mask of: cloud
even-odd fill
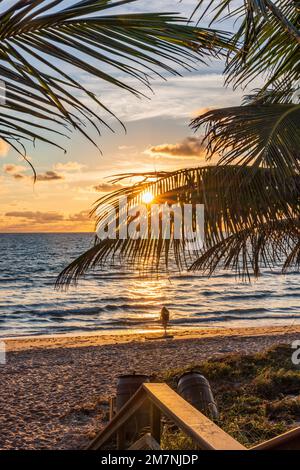
[[[46,171],[45,173],[37,175],[37,181],[44,182],[55,181],[64,179],[64,177],[56,172],[54,171]]]
[[[27,169],[24,166],[12,164],[7,164],[3,166],[3,171],[7,174],[11,176],[15,179],[17,180],[30,179],[32,179],[22,173]]]
[[[25,179],[28,178],[28,177],[20,173],[16,174],[13,174],[13,177],[17,180]]]
[[[124,122],[131,122],[159,117],[184,119],[187,126],[195,110],[208,107],[212,107],[216,108],[230,106],[239,105],[242,99],[244,93],[243,89],[233,90],[230,88],[224,88],[224,77],[222,73],[223,67],[220,62],[214,63],[210,69],[199,64],[199,71],[179,77],[169,77],[167,81],[157,81],[153,87],[155,94],[153,95],[149,93],[150,100],[137,101],[135,97],[124,94],[123,90],[111,90],[108,84],[101,84],[101,90],[99,87],[99,81],[88,82],[89,87],[97,94],[101,95],[105,94],[107,106],[116,111],[120,119]],[[254,89],[260,87],[260,80],[258,79],[252,84]],[[127,83],[134,84],[129,78]]]
[[[27,180],[32,181],[34,176],[30,175],[26,175],[22,173],[28,169],[23,166],[11,164],[7,164],[3,166],[3,168],[4,172],[10,175],[17,180]],[[51,170],[52,171],[47,171],[44,173],[37,174],[37,181],[42,182],[47,182],[56,181],[64,179],[63,175]]]
[[[135,146],[133,145],[122,145],[118,147],[118,150],[124,151],[127,150],[131,150],[135,149]]]
[[[70,215],[68,220],[72,222],[86,222],[91,220],[90,216],[90,212],[88,211],[82,211],[76,214]]]
[[[54,166],[54,170],[65,172],[76,172],[81,171],[84,167],[85,169],[86,165],[81,164],[75,161],[68,161],[70,162],[62,163],[58,163]]]
[[[7,217],[20,218],[24,220],[28,220],[34,223],[48,223],[59,222],[64,220],[64,216],[56,212],[45,212],[35,211],[37,212],[29,211],[11,211],[13,212],[8,212],[4,215]]]
[[[26,169],[24,166],[12,164],[5,164],[7,165],[3,165],[3,171],[6,173],[16,175],[14,174],[19,173],[25,171]]]
[[[93,189],[98,192],[107,193],[105,192],[110,192],[121,189],[124,187],[120,184],[102,183],[99,184],[94,186]]]
[[[37,226],[42,228],[49,229],[50,224],[59,224],[59,228],[67,227],[69,230],[73,227],[78,225],[83,228],[92,222],[89,211],[84,210],[78,213],[68,215],[64,215],[60,213],[56,212],[28,211],[15,210],[5,213],[5,217],[13,219],[19,219],[20,223],[16,226],[17,225],[12,226],[21,230],[22,228],[26,229]]]
[[[0,157],[4,157],[8,154],[10,147],[10,145],[6,142],[4,140],[0,139]]]
[[[202,138],[189,137],[178,143],[174,144],[168,144],[168,143],[155,146],[149,148],[146,152],[149,154],[158,154],[173,157],[171,158],[181,157],[179,158],[186,157],[205,157],[205,147],[202,142]]]

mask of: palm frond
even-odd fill
[[[261,274],[261,268],[267,268],[271,269],[281,267],[283,272],[287,272],[291,268],[300,270],[300,218],[293,219],[284,219],[273,221],[269,221],[262,225],[256,225],[233,234],[221,241],[202,253],[200,257],[194,262],[190,268],[191,271],[200,271],[210,276],[215,273],[218,269],[229,269],[233,271],[241,277],[249,279],[252,274],[257,277]]]
[[[284,104],[296,104],[300,103],[299,94],[299,88],[296,84],[294,88],[290,87],[287,83],[286,86],[280,89],[272,88],[264,90],[259,89],[255,89],[249,94],[244,96],[243,101],[243,105],[247,105]]]
[[[287,177],[300,170],[300,104],[295,104],[273,103],[275,104],[251,105],[213,110],[195,119],[191,125],[194,130],[199,130],[204,125],[206,129],[205,137],[208,143],[208,155],[220,154],[219,164],[225,163],[230,164],[252,165],[256,168],[263,167],[278,170],[278,179]]]
[[[228,82],[233,82],[236,86],[249,83],[256,77],[264,74],[266,78],[264,91],[272,85],[279,89],[287,83],[291,86],[300,79],[299,63],[300,59],[300,12],[299,1],[279,0],[275,2],[270,0],[246,0],[237,5],[235,0],[227,0],[211,1],[207,4],[205,0],[200,0],[194,13],[201,12],[201,18],[209,14],[212,18],[211,24],[226,19],[236,20],[239,26],[233,37],[234,44],[239,47],[238,51],[229,54],[225,72]]]
[[[231,166],[218,167],[209,166],[169,172],[120,175],[113,180],[115,182],[139,176],[142,180],[129,187],[125,187],[101,198],[96,204],[94,211],[97,216],[97,225],[102,224],[113,217],[117,230],[115,239],[101,240],[96,238],[94,247],[82,255],[63,271],[56,282],[58,286],[67,285],[78,280],[88,269],[101,268],[114,264],[152,272],[168,269],[170,264],[179,269],[189,267],[202,252],[202,248],[207,251],[233,234],[237,235],[244,230],[252,230],[254,226],[261,226],[272,220],[290,219],[299,217],[300,179],[296,174],[286,179],[280,179],[271,169]],[[190,249],[185,236],[180,239],[174,238],[174,222],[171,218],[170,238],[166,240],[161,230],[158,238],[134,239],[121,237],[121,216],[119,206],[121,198],[127,197],[127,209],[141,203],[142,194],[150,191],[154,196],[153,203],[170,206],[177,203],[182,208],[184,204],[203,204],[205,212],[204,231],[204,247]],[[148,211],[149,218],[151,206]]]
[[[74,0],[68,4],[57,0],[29,0],[25,2],[16,0],[13,5],[0,8],[0,77],[6,84],[6,103],[1,105],[0,137],[23,154],[26,141],[40,140],[57,145],[56,133],[69,136],[72,129],[77,129],[88,139],[97,145],[88,127],[95,128],[98,134],[103,126],[110,128],[107,119],[107,113],[117,118],[96,95],[84,86],[83,80],[75,79],[70,67],[138,96],[143,96],[134,80],[149,88],[151,80],[165,72],[177,75],[179,66],[191,71],[199,61],[215,55],[229,43],[227,35],[217,31],[198,28],[187,23],[184,19],[173,13],[109,14],[111,9],[132,3],[137,0]],[[87,105],[81,94],[90,99]],[[94,105],[98,107],[99,111],[92,110]]]

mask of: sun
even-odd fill
[[[153,200],[154,199],[154,195],[150,192],[145,192],[142,196],[142,202],[146,204],[150,204]]]

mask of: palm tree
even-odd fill
[[[119,220],[118,199],[127,195],[129,207],[139,202],[142,194],[150,191],[155,197],[154,202],[170,204],[201,203],[205,204],[205,245],[197,251],[189,252],[185,239],[175,240],[173,225],[170,239],[128,240],[96,240],[94,247],[82,255],[63,271],[58,280],[59,285],[74,282],[90,268],[105,266],[109,262],[158,270],[167,265],[170,257],[174,260],[178,268],[186,267],[191,270],[201,270],[211,275],[218,267],[232,269],[242,276],[259,275],[263,266],[273,266],[281,262],[283,271],[300,265],[300,225],[299,221],[300,199],[300,106],[296,92],[299,87],[300,63],[299,3],[286,0],[280,0],[275,3],[269,0],[246,0],[237,8],[232,0],[211,1],[203,11],[204,1],[201,0],[194,14],[211,15],[212,23],[229,17],[238,21],[238,30],[231,39],[236,48],[228,53],[225,72],[227,83],[232,83],[236,86],[247,83],[260,74],[265,77],[265,84],[246,98],[243,106],[212,110],[194,120],[190,126],[195,130],[204,129],[208,158],[218,156],[218,165],[169,172],[142,174],[142,181],[101,198],[96,204],[98,223],[105,217],[107,204],[115,206],[117,224]],[[115,181],[124,180],[134,174],[118,176]]]
[[[67,2],[63,0],[16,0],[0,6],[0,80],[5,83],[6,101],[0,104],[1,119],[0,126],[0,137],[26,158],[26,143],[41,141],[61,147],[61,136],[70,138],[70,131],[76,129],[97,146],[91,128],[99,134],[102,127],[111,128],[107,117],[115,116],[95,94],[85,87],[82,79],[76,78],[75,74],[84,73],[139,97],[144,93],[138,90],[134,81],[139,82],[149,89],[151,80],[165,72],[178,75],[178,67],[193,70],[198,60],[203,61],[208,57],[216,55],[221,48],[228,47],[228,36],[220,32],[196,27],[175,14],[161,13],[128,14],[118,12],[121,8],[138,0],[75,0]]]

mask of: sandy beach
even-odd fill
[[[7,361],[5,365],[0,365],[1,376],[0,391],[0,449],[79,449],[84,447],[106,423],[108,414],[108,398],[115,393],[117,376],[125,373],[138,372],[151,375],[164,370],[181,367],[210,358],[237,352],[244,354],[257,352],[279,344],[287,344],[300,339],[300,326],[238,329],[219,328],[171,331],[175,338],[168,340],[158,339],[158,333],[87,335],[45,336],[9,339],[5,341],[7,353]]]

